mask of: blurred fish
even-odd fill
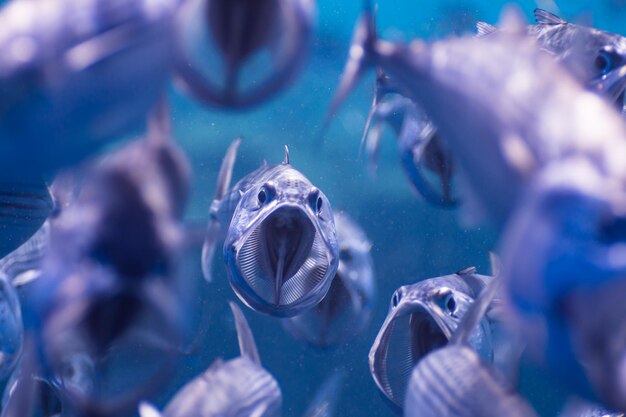
[[[0,374],[0,380],[4,381],[12,373],[16,366],[22,351],[24,331],[20,302],[15,290],[11,284],[8,277],[4,274],[0,272]]]
[[[74,164],[96,153],[113,140],[143,127],[149,110],[155,103],[168,78],[173,57],[172,46],[174,15],[181,0],[61,0],[46,2],[15,0],[0,9],[0,50],[5,51],[0,58],[0,152],[0,164],[3,168],[3,178],[21,178],[25,175],[52,174],[60,167]]]
[[[186,3],[179,17],[176,75],[178,83],[184,91],[205,104],[230,108],[247,108],[260,104],[286,88],[296,77],[302,68],[310,50],[314,22],[315,0],[191,0]],[[223,68],[224,80],[216,78],[217,70],[201,71],[198,59],[192,59],[192,50],[199,45],[210,44],[219,57],[219,65]],[[250,62],[268,54],[266,66],[260,71],[244,71]],[[189,40],[185,39],[185,29],[203,27],[205,32],[197,31],[188,36]],[[244,74],[251,78],[242,89],[242,78]],[[206,39],[207,32],[211,39]]]
[[[447,208],[456,207],[459,201],[458,197],[453,194],[453,172],[454,164],[451,156],[444,142],[437,137],[437,131],[433,124],[423,111],[411,100],[401,95],[400,90],[381,69],[377,69],[375,96],[367,119],[360,145],[365,147],[371,169],[375,170],[376,162],[384,123],[390,124],[397,138],[397,144],[401,163],[414,191],[428,202],[436,206]],[[430,178],[434,174],[440,185],[433,185]]]
[[[301,314],[282,321],[283,327],[294,336],[314,346],[321,347],[329,347],[346,341],[363,331],[369,322],[374,304],[375,288],[373,264],[370,252],[371,245],[362,229],[345,212],[337,212],[334,217],[339,247],[339,265],[331,286],[323,300],[315,307]]]
[[[2,238],[0,240],[0,259],[16,249],[31,237],[42,225],[53,211],[53,202],[48,188],[44,181],[40,180],[29,181],[0,182],[0,230]]]
[[[254,310],[275,316],[286,317],[297,315],[315,306],[327,293],[338,266],[339,252],[332,209],[327,197],[298,171],[291,166],[287,148],[283,163],[279,165],[265,164],[242,179],[229,191],[230,181],[240,139],[236,139],[229,148],[222,164],[218,178],[216,195],[210,209],[210,221],[202,255],[202,265],[205,278],[210,281],[213,254],[218,241],[225,235],[224,256],[228,269],[231,286],[242,301]]]
[[[495,277],[482,291],[478,298],[469,309],[459,324],[449,344],[434,350],[421,359],[412,371],[404,404],[404,417],[438,417],[442,416],[455,417],[536,417],[537,415],[528,402],[515,392],[470,345],[470,337],[486,312],[495,294],[499,278]]]
[[[92,359],[86,353],[74,349],[72,352],[66,352],[63,361],[64,365],[60,373],[49,379],[31,373],[21,367],[15,371],[6,385],[2,401],[2,408],[6,409],[11,402],[23,391],[25,385],[30,385],[30,389],[34,392],[33,410],[32,414],[26,414],[21,417],[67,417],[76,416],[77,410],[73,409],[68,397],[72,395],[92,395],[95,389],[96,383],[95,366]]]
[[[402,90],[379,69],[376,84],[376,92],[362,139],[367,139],[369,154],[374,156],[379,145],[383,122],[388,122],[398,139],[398,146],[403,166],[416,192],[424,197],[429,203],[443,207],[454,207],[459,203],[459,197],[452,194],[452,179],[455,173],[455,164],[445,142],[439,138],[437,130],[421,108],[411,100],[402,96]],[[542,49],[548,52],[590,90],[615,101],[618,110],[622,111],[626,84],[626,38],[616,34],[569,23],[542,9],[535,9],[537,24],[528,26],[528,34],[537,40]],[[487,36],[497,31],[496,27],[484,22],[478,22],[476,26],[478,36]],[[429,174],[436,177],[440,185],[435,187],[429,180]]]
[[[62,369],[64,353],[78,343],[84,344],[87,352],[100,359],[114,341],[118,340],[143,312],[157,315],[163,338],[172,342],[177,341],[180,314],[174,285],[177,255],[183,240],[182,217],[189,189],[189,168],[185,158],[169,136],[168,120],[163,106],[159,106],[150,122],[151,128],[147,138],[128,145],[93,167],[77,200],[53,222],[48,250],[41,264],[41,276],[24,289],[27,300],[25,317],[28,329],[37,337],[38,356],[45,360],[41,367],[45,379]],[[128,407],[135,408],[139,397],[144,397],[163,382],[162,377],[172,358],[166,355],[161,364],[161,372],[135,391],[129,388],[120,399],[106,399],[104,403],[77,395],[72,398],[74,405],[84,413],[117,414]]]
[[[235,320],[241,356],[227,361],[218,359],[202,374],[195,378],[180,389],[167,405],[162,413],[149,403],[144,402],[139,405],[139,417],[148,417],[277,417],[281,416],[282,398],[281,389],[272,375],[262,367],[254,338],[248,323],[239,307],[234,302],[229,302]],[[330,376],[322,385],[303,417],[333,417],[342,375],[339,371]]]
[[[612,412],[601,406],[590,404],[575,400],[573,401],[568,401],[565,408],[559,413],[559,417],[624,417],[624,413]]]
[[[37,232],[29,239],[11,253],[0,259],[0,271],[5,274],[13,286],[18,287],[28,283],[40,276],[41,270],[41,263],[44,258],[49,246],[50,234],[50,220],[46,220]]]
[[[538,48],[517,16],[510,13],[503,16],[506,22],[498,32],[486,37],[467,37],[431,43],[416,41],[407,46],[376,40],[370,17],[365,16],[358,28],[353,47],[363,51],[349,62],[338,97],[340,103],[367,65],[379,65],[431,116],[462,169],[472,192],[484,213],[501,230],[502,275],[505,282],[505,294],[516,317],[518,329],[531,354],[574,392],[618,410],[626,410],[626,405],[621,363],[626,344],[622,331],[626,330],[620,298],[626,288],[622,278],[626,275],[624,232],[626,205],[626,126],[608,102],[587,91],[564,69]]]
[[[235,303],[229,302],[235,320],[240,350],[240,357],[226,361],[218,359],[203,373],[182,387],[166,406],[162,414],[144,402],[140,407],[140,416],[187,417],[197,416],[210,417],[269,417],[281,415],[282,395],[279,385],[271,374],[262,367],[253,335],[243,313]]]
[[[492,278],[476,274],[473,267],[455,274],[424,280],[414,284],[401,287],[394,293],[388,314],[372,346],[369,356],[370,371],[378,387],[391,402],[400,408],[403,404],[411,371],[416,364],[432,351],[446,345],[462,319],[478,295]],[[498,320],[492,310],[492,314],[484,317],[471,336],[471,344],[485,360],[492,363],[496,361],[502,363],[505,359],[502,354],[509,349],[509,345],[501,335]]]
[[[624,104],[624,91],[626,87],[626,38],[620,35],[588,27],[570,23],[551,13],[541,9],[535,9],[534,13],[537,23],[528,27],[528,34],[536,39],[541,48],[553,55],[572,75],[591,90],[616,102],[617,109],[621,112]],[[477,25],[478,34],[483,36],[494,32],[497,28],[486,23],[480,21]]]

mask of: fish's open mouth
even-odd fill
[[[276,305],[286,305],[296,302],[323,281],[330,267],[330,259],[324,242],[311,219],[304,209],[297,206],[280,206],[259,223],[245,239],[236,256],[236,263],[241,275],[252,291],[266,303]]]
[[[397,405],[402,407],[411,373],[416,363],[432,351],[446,345],[449,339],[442,327],[429,312],[426,308],[418,305],[406,313],[397,315],[390,320],[387,325],[382,328],[370,353],[370,366],[377,384],[388,398]]]

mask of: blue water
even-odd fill
[[[316,350],[293,340],[275,319],[244,310],[254,332],[264,366],[275,376],[282,388],[284,400],[283,416],[298,416],[302,414],[322,380],[334,369],[342,366],[347,372],[337,416],[391,416],[395,415],[382,399],[368,371],[367,353],[386,314],[391,295],[398,286],[431,277],[447,274],[472,265],[477,266],[480,272],[488,273],[487,250],[494,247],[494,236],[489,228],[464,227],[458,212],[432,209],[412,193],[400,168],[394,140],[388,131],[383,141],[377,176],[368,175],[365,163],[357,159],[358,143],[372,96],[374,74],[368,74],[334,121],[323,141],[315,140],[344,63],[353,28],[361,7],[360,0],[325,1],[319,1],[316,38],[306,70],[289,91],[253,111],[229,112],[202,107],[171,89],[175,135],[190,157],[194,171],[193,196],[187,215],[190,224],[205,225],[221,159],[230,141],[239,134],[244,136],[234,175],[235,181],[259,166],[265,160],[275,164],[283,159],[283,145],[289,145],[292,164],[328,195],[334,209],[346,210],[360,223],[372,241],[378,291],[376,308],[369,328],[356,339],[333,350]],[[494,24],[505,2],[492,0],[470,1],[427,1],[389,0],[379,2],[378,24],[381,37],[389,39],[434,38],[470,30],[477,18]],[[184,359],[184,364],[157,401],[160,407],[184,383],[207,367],[218,357],[237,356],[236,335],[226,301],[236,299],[227,282],[225,269],[217,263],[214,284],[208,285],[201,279],[198,249],[189,251],[185,265],[185,277],[208,304],[210,318],[198,352]],[[616,32],[626,32],[626,1],[562,1],[558,7],[565,18],[578,18],[597,27]],[[554,416],[563,401],[563,392],[532,366],[523,366],[521,387],[541,415]],[[518,3],[529,20],[536,5],[550,8],[550,2],[523,1]],[[197,297],[189,314],[198,326],[199,307]]]

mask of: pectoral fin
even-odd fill
[[[243,313],[236,303],[231,301],[229,303],[235,322],[241,356],[244,356],[248,358],[253,362],[260,365],[261,363],[254,337],[247,321]]]

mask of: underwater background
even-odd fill
[[[317,1],[317,25],[315,39],[306,69],[291,87],[276,98],[252,110],[239,112],[211,109],[197,104],[171,88],[170,93],[175,137],[190,158],[194,173],[192,198],[185,217],[191,228],[205,228],[221,160],[230,142],[239,134],[244,137],[236,163],[233,182],[255,169],[264,161],[279,163],[283,158],[283,146],[288,144],[292,164],[327,195],[334,210],[345,210],[363,227],[372,243],[377,290],[376,304],[370,324],[364,333],[336,348],[315,349],[295,340],[283,330],[278,319],[244,310],[256,339],[263,366],[274,375],[283,389],[283,416],[301,416],[322,381],[335,369],[342,368],[346,371],[336,416],[392,416],[396,415],[381,397],[369,373],[368,352],[387,311],[391,295],[397,287],[424,279],[452,273],[468,266],[476,266],[480,273],[489,274],[488,250],[493,248],[495,235],[487,228],[468,225],[457,210],[442,210],[431,206],[413,194],[400,167],[394,138],[387,132],[382,143],[376,176],[370,175],[364,160],[358,158],[359,141],[373,95],[374,73],[368,74],[320,139],[320,133],[324,117],[344,64],[354,25],[362,7],[359,0]],[[218,357],[231,358],[238,354],[236,334],[227,301],[237,299],[227,282],[226,270],[219,261],[214,264],[214,283],[208,284],[202,279],[200,267],[200,247],[192,245],[183,262],[183,280],[190,287],[188,309],[190,339],[200,330],[199,349],[184,357],[177,373],[155,402],[160,409],[181,386],[204,370]],[[506,2],[498,0],[446,1],[387,0],[378,3],[377,25],[381,38],[399,40],[418,38],[431,39],[457,33],[472,33],[477,20],[495,23]],[[557,10],[551,1],[516,1],[530,22],[534,8],[539,7],[558,12],[565,19],[587,23],[612,32],[626,34],[626,0],[594,1],[559,1]],[[564,400],[564,392],[541,371],[524,362],[521,377],[521,389],[542,416],[556,415]]]

